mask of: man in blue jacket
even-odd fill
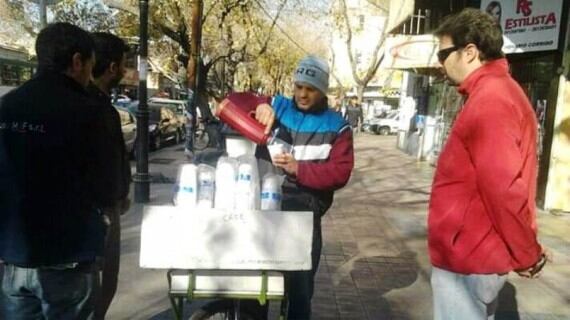
[[[309,320],[311,316],[311,301],[314,290],[314,277],[319,264],[322,246],[321,219],[333,203],[334,192],[345,186],[349,179],[354,165],[353,136],[351,128],[341,115],[329,108],[326,94],[328,90],[329,67],[326,62],[316,56],[307,56],[300,61],[294,75],[294,98],[279,96],[275,97],[270,105],[260,98],[256,111],[256,119],[266,126],[266,134],[275,127],[279,128],[278,137],[292,145],[292,152],[270,156],[266,148],[258,148],[257,157],[270,162],[286,176],[283,186],[282,209],[288,211],[310,211],[314,212],[312,251],[312,270],[289,272],[286,277],[289,305],[288,320]]]
[[[95,260],[102,252],[105,233],[105,223],[98,207],[101,202],[97,197],[106,194],[98,181],[104,176],[103,164],[105,141],[101,141],[99,135],[102,123],[100,113],[90,102],[86,90],[94,63],[94,42],[86,31],[67,23],[57,23],[48,26],[40,32],[36,41],[38,72],[35,77],[3,97],[0,103],[0,259],[5,262],[0,309],[0,319],[86,319],[92,316],[94,295],[98,285],[98,275]]]

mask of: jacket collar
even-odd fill
[[[47,79],[46,83],[54,82],[55,83],[60,83],[74,90],[82,93],[87,94],[86,88],[85,88],[79,83],[70,77],[63,73],[50,71],[39,71],[35,76],[35,78],[42,78]]]
[[[468,96],[476,88],[479,81],[481,79],[488,75],[494,75],[499,76],[504,75],[508,75],[508,61],[504,58],[493,60],[487,62],[467,76],[465,80],[461,83],[458,89],[458,92],[463,95]]]

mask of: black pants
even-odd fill
[[[288,320],[309,320],[311,317],[311,301],[314,291],[314,277],[318,268],[322,247],[322,242],[321,219],[315,214],[313,225],[313,236],[311,256],[312,258],[312,269],[309,271],[305,271],[285,272],[285,285],[289,304],[288,313]]]

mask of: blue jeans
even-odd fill
[[[5,267],[2,283],[2,294],[0,298],[0,318],[8,320],[79,320],[88,319],[93,316],[94,300],[99,284],[99,278],[97,269],[94,263],[82,264],[74,268],[61,269],[43,268],[23,268],[8,264]]]
[[[432,269],[431,282],[433,294],[434,320],[454,320],[458,319],[467,320],[492,320],[498,305],[498,296],[499,292],[504,285],[507,279],[507,275],[489,274],[471,274],[467,275],[455,273],[434,267]]]

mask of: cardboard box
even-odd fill
[[[281,271],[310,270],[313,223],[313,212],[263,211],[231,211],[212,209],[186,209],[170,206],[148,206],[144,208],[141,236],[140,266],[144,268],[167,269],[211,269],[234,270],[277,270]]]

